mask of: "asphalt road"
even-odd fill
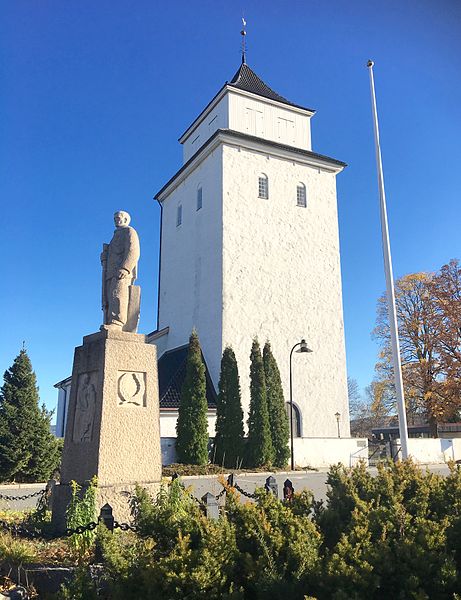
[[[327,472],[302,472],[298,471],[274,474],[278,485],[278,494],[281,499],[284,481],[288,478],[292,481],[295,491],[298,492],[305,488],[310,489],[313,493],[316,500],[326,500],[327,484],[326,485]],[[37,502],[38,496],[23,500],[6,500],[1,496],[22,496],[34,493],[44,488],[46,484],[0,485],[0,509],[19,510],[31,509],[35,507]],[[218,482],[218,476],[197,476],[180,478],[186,487],[191,488],[191,492],[198,498],[209,492],[216,496],[222,489],[222,485]],[[271,473],[243,473],[235,476],[236,483],[245,491],[253,493],[256,487],[263,487],[266,479]],[[448,474],[449,470],[446,465],[427,465],[430,471],[444,475]],[[376,468],[370,466],[369,471],[376,474]]]

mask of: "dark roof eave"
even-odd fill
[[[344,168],[348,166],[346,163],[318,153],[275,142],[233,130],[225,129],[218,129],[197,151],[169,180],[154,196],[154,199],[159,201],[159,197],[188,166],[196,159],[198,155],[206,149],[219,134],[225,134],[237,138],[242,138],[249,141],[253,141],[284,150],[291,151],[304,156],[320,159],[333,165]]]

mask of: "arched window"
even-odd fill
[[[300,181],[297,185],[297,206],[306,208],[307,203],[306,198],[306,186],[301,182]]]
[[[201,209],[202,208],[203,198],[203,194],[201,185],[199,185],[197,189],[196,205],[196,209],[197,211]]]
[[[259,198],[268,199],[269,197],[268,178],[266,174],[262,173],[259,175],[258,182],[258,194]]]
[[[301,414],[298,406],[293,402],[293,437],[297,438],[302,437],[301,420]],[[288,417],[288,421],[290,422],[290,403],[286,401],[286,409]]]
[[[176,225],[177,227],[181,225],[182,223],[182,206],[180,203],[177,207]]]

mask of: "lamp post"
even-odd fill
[[[301,341],[295,344],[292,348],[290,352],[290,372],[289,370],[290,378],[289,382],[290,392],[290,431],[291,453],[291,470],[294,470],[294,442],[293,419],[293,409],[292,386],[292,356],[295,349],[299,347],[299,349],[295,351],[298,353],[309,353],[313,351],[308,348],[306,341],[303,338]]]
[[[340,435],[340,416],[341,416],[339,412],[336,412],[335,415],[337,422],[337,424],[338,438],[342,437]]]

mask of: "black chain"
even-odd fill
[[[223,486],[223,488],[220,493],[216,495],[216,500],[219,500],[227,491],[226,487]]]
[[[129,524],[130,523],[119,523],[115,520],[113,526],[114,529],[118,528],[122,531],[129,531],[129,530],[134,532],[138,531],[138,530],[137,526]]]
[[[206,505],[199,499],[192,494],[189,494],[189,495],[202,509],[206,509]]]
[[[256,499],[258,497],[253,493],[251,493],[247,492],[240,487],[235,481],[233,487],[239,492],[243,495],[247,497],[252,499]]]
[[[93,521],[85,525],[78,526],[74,528],[67,528],[62,534],[56,534],[52,537],[58,538],[59,537],[69,537],[72,535],[85,533],[85,532],[94,530],[98,525],[98,523]]]
[[[20,500],[25,500],[45,493],[46,492],[46,488],[33,493],[27,495],[17,496],[13,496],[0,494],[0,500],[14,501],[15,500],[19,501]]]

